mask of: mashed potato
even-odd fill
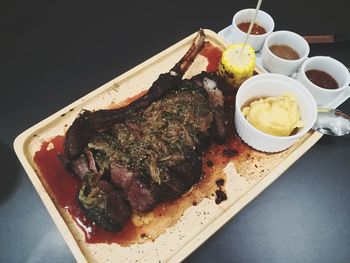
[[[262,98],[251,102],[248,106],[243,108],[242,111],[243,115],[245,116],[249,123],[259,130],[268,134],[278,136],[288,136],[292,133],[295,128],[303,127],[303,123],[300,118],[300,111],[296,100],[291,94],[287,94],[282,96]]]

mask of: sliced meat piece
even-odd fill
[[[136,177],[135,173],[129,170],[125,167],[119,164],[113,163],[111,166],[111,179],[114,184],[119,187],[126,190],[129,189],[131,183],[133,178]]]
[[[169,169],[170,176],[168,181],[164,182],[158,189],[158,195],[161,202],[173,200],[179,197],[191,189],[200,179],[202,175],[201,167],[202,163],[201,159],[197,153],[191,149],[187,149],[185,156],[185,160],[170,168]]]
[[[86,159],[87,157],[88,165],[90,170],[97,173],[97,169],[94,157],[91,151],[90,150],[86,150],[85,153]]]
[[[85,155],[81,155],[79,158],[73,161],[69,164],[72,171],[75,174],[82,179],[84,179],[90,171],[89,164],[87,159]]]
[[[137,178],[133,178],[131,183],[129,187],[126,192],[128,201],[133,209],[138,212],[147,212],[152,210],[158,203],[155,197],[156,193],[156,191],[151,187],[147,184],[142,182]]]
[[[131,171],[125,167],[121,165],[115,163],[111,165],[111,179],[114,185],[121,188],[133,209],[138,212],[145,212],[149,211],[155,207],[157,203],[155,196],[154,185],[152,188],[151,182],[142,182],[135,172]]]
[[[84,184],[79,192],[78,198],[78,202],[89,218],[97,224],[106,230],[116,232],[121,231],[126,222],[130,219],[131,215],[131,210],[129,205],[123,196],[122,192],[115,190],[112,185],[105,181],[99,181],[96,186],[91,186],[87,184]]]

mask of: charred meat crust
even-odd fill
[[[214,72],[210,72],[202,71],[201,73],[193,77],[192,78],[191,80],[195,82],[198,85],[202,87],[204,85],[203,81],[206,77],[207,78],[215,82],[218,89],[221,90],[224,96],[228,95],[232,95],[237,91],[231,87],[223,78],[219,76],[215,73]]]
[[[169,73],[165,74],[161,74],[157,80],[153,84],[149,91],[139,99],[124,107],[111,110],[100,110],[93,112],[89,111],[85,111],[78,116],[68,130],[66,134],[66,138],[64,143],[65,155],[71,159],[77,158],[82,152],[88,141],[93,133],[103,130],[115,123],[124,121],[134,113],[149,106],[153,102],[160,99],[167,92],[178,84],[182,79],[178,76],[174,76]]]
[[[131,215],[131,210],[127,202],[123,196],[121,192],[113,188],[107,181],[101,181],[93,187],[85,183],[78,194],[77,199],[80,206],[86,214],[88,218],[100,226],[109,231],[116,232],[121,231],[126,222],[128,221]]]
[[[89,111],[85,111],[80,114],[74,121],[67,131],[64,143],[64,152],[66,157],[70,159],[74,159],[78,157],[82,152],[85,146],[91,135],[92,131],[89,120],[90,113]]]
[[[214,109],[213,113],[214,115],[214,121],[211,134],[214,140],[219,143],[224,143],[226,139],[227,135],[226,127],[225,118],[223,110],[224,104],[224,95],[232,94],[232,88],[228,86],[228,85],[224,80],[214,73],[202,72],[195,76],[190,80],[207,91],[207,95],[208,93],[210,103],[213,105]]]
[[[67,168],[82,179],[83,183],[78,196],[79,203],[90,219],[108,231],[120,231],[125,223],[129,220],[133,211],[141,213],[150,211],[160,203],[175,199],[187,192],[199,181],[202,175],[201,169],[202,165],[201,155],[203,150],[207,147],[212,138],[219,142],[225,141],[226,135],[226,130],[223,112],[223,90],[219,87],[226,84],[212,74],[202,73],[189,80],[182,80],[183,73],[191,64],[195,56],[204,45],[203,31],[200,31],[193,45],[183,58],[176,64],[170,72],[159,76],[150,89],[144,96],[125,107],[113,110],[84,111],[80,114],[67,131],[64,145],[65,155],[60,157]]]
[[[99,110],[92,113],[89,117],[89,124],[92,129],[96,131],[104,130],[105,129],[114,123],[120,122],[126,120],[131,114],[136,112],[149,106],[153,102],[158,100],[164,96],[170,89],[175,87],[182,79],[178,76],[174,76],[169,73],[161,74],[158,79],[154,82],[152,86],[146,94],[137,100],[124,107],[116,109],[110,110]]]
[[[175,199],[190,190],[193,185],[199,181],[202,175],[201,170],[201,153],[208,145],[212,137],[225,138],[225,126],[223,120],[221,103],[216,104],[212,101],[221,101],[220,98],[214,98],[209,89],[201,88],[192,80],[181,80],[175,87],[171,87],[163,96],[146,107],[134,113],[130,112],[128,119],[116,123],[108,127],[102,132],[95,132],[90,135],[82,152],[76,159],[70,160],[70,166],[72,171],[85,181],[84,186],[94,191],[99,191],[102,199],[86,206],[87,196],[80,195],[79,202],[89,218],[109,231],[119,231],[126,217],[131,214],[128,210],[140,213],[151,211],[157,204]],[[113,191],[104,191],[99,185],[102,181],[113,185]],[[223,96],[220,92],[214,96]],[[220,128],[224,131],[220,135]]]
[[[88,139],[81,154],[75,159],[68,160],[71,170],[84,181],[79,197],[79,202],[89,218],[107,230],[112,231],[119,231],[125,222],[125,218],[129,218],[132,210],[139,213],[151,211],[157,204],[178,198],[199,181],[202,175],[201,170],[201,153],[208,145],[211,138],[211,131],[216,125],[215,115],[218,111],[220,104],[213,107],[209,103],[211,95],[204,89],[197,86],[192,80],[183,80],[157,100],[135,114],[130,113],[127,121],[122,121],[106,127],[105,131],[92,133]],[[100,198],[94,198],[97,192]],[[106,187],[106,183],[112,187]]]
[[[170,88],[176,87],[176,84],[180,82],[185,72],[190,66],[199,52],[204,47],[205,39],[205,35],[203,29],[200,29],[190,48],[180,60],[168,73],[162,74],[159,77],[152,85],[148,92],[143,97],[124,107],[114,110],[100,110],[95,112],[85,111],[77,117],[66,133],[66,139],[64,144],[65,154],[69,159],[77,158],[82,152],[88,140],[93,132],[96,131],[102,130],[114,123],[124,121],[131,113],[146,107],[163,96]]]

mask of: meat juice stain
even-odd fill
[[[216,72],[220,62],[222,54],[222,50],[215,46],[209,42],[205,42],[205,44],[203,48],[200,53],[203,56],[207,58],[208,62],[208,64],[206,70],[208,72]]]
[[[57,136],[49,141],[45,142],[41,145],[41,149],[35,153],[34,160],[38,167],[46,182],[54,194],[55,198],[61,207],[65,208],[72,212],[78,209],[76,202],[74,201],[77,192],[80,187],[80,179],[72,176],[67,173],[62,164],[58,159],[58,155],[63,152],[63,146],[64,136]]]
[[[204,198],[213,197],[217,194],[215,202],[219,203],[225,200],[226,196],[225,191],[225,185],[226,178],[223,170],[228,163],[235,160],[238,156],[252,150],[238,139],[234,131],[233,119],[234,113],[234,102],[235,96],[225,96],[225,111],[227,123],[227,142],[223,144],[212,143],[202,156],[202,166],[203,176],[199,183],[194,186],[191,191],[176,200],[158,205],[153,211],[154,218],[149,225],[143,226],[137,226],[133,224],[131,220],[126,224],[121,232],[115,233],[106,231],[87,218],[77,202],[77,194],[81,184],[81,179],[68,173],[64,168],[58,157],[63,151],[64,136],[57,136],[41,145],[41,149],[35,153],[34,160],[51,192],[58,205],[66,209],[84,233],[86,242],[91,244],[102,243],[116,243],[122,246],[129,246],[134,243],[141,242],[145,240],[154,240],[168,228],[173,225],[180,219],[187,208],[198,205]],[[221,57],[221,50],[207,42],[201,54],[208,58],[208,71],[216,71],[219,62]],[[109,108],[114,108],[123,106],[143,95],[143,92],[131,98],[127,99],[127,103],[122,102]]]
[[[155,239],[169,227],[175,224],[181,217],[186,209],[192,206],[197,205],[204,199],[216,195],[215,202],[218,204],[226,199],[224,184],[226,180],[223,170],[226,165],[240,154],[250,149],[240,141],[235,135],[233,125],[233,107],[234,96],[225,97],[225,109],[226,119],[229,120],[227,124],[228,136],[227,142],[221,145],[214,143],[203,153],[202,162],[203,177],[199,183],[193,187],[191,191],[174,201],[161,204],[153,210],[154,218],[149,226],[136,226],[130,221],[126,224],[121,232],[117,233],[106,231],[87,218],[77,202],[77,193],[81,186],[81,179],[67,172],[58,158],[63,151],[64,136],[57,136],[49,141],[43,143],[40,150],[36,152],[34,159],[46,183],[49,187],[58,205],[66,209],[77,224],[85,234],[85,241],[90,244],[103,243],[116,243],[122,246],[128,246],[134,243],[146,240],[144,237]]]
[[[138,232],[137,229],[131,221],[127,224],[121,232],[117,233],[108,232],[95,224],[85,216],[84,212],[79,206],[77,200],[77,194],[81,186],[81,179],[72,175],[66,171],[58,157],[63,151],[64,136],[57,136],[52,139],[42,144],[40,150],[35,153],[34,160],[40,171],[46,183],[49,187],[53,195],[52,198],[54,198],[60,207],[65,208],[85,234],[85,239],[87,243],[117,243],[123,246],[128,246],[131,242],[135,240]]]

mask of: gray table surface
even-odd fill
[[[24,130],[108,81],[156,54],[202,27],[211,29],[217,32],[230,24],[233,14],[241,9],[255,6],[255,1],[150,1],[139,2],[127,1],[123,3],[116,1],[13,1],[7,0],[0,3],[0,74],[1,78],[0,113],[1,126],[0,131],[0,262],[75,262],[73,256],[60,234],[15,155],[12,146],[15,137]],[[350,136],[336,138],[324,137],[267,189],[232,219],[189,257],[185,262],[350,262],[350,158]],[[337,33],[350,34],[348,18],[348,1],[295,1],[264,1],[261,8],[273,15],[276,25],[276,30],[287,29],[303,35]],[[331,55],[350,67],[350,43],[345,44],[311,45],[311,55]],[[350,100],[339,107],[350,114]]]

